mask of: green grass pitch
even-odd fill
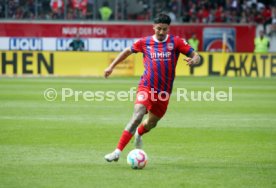
[[[133,102],[127,101],[123,102],[119,101],[112,102],[86,101],[81,98],[76,103],[73,98],[61,102],[61,88],[71,88],[78,91],[103,91],[112,90],[116,91],[125,90],[137,85],[139,77],[129,78],[120,77],[107,79],[99,78],[1,78],[0,83],[0,187],[7,188],[99,188],[146,187],[153,188],[208,187],[212,188],[221,187],[248,187],[253,188],[276,187],[276,78],[270,78],[185,77],[177,77],[174,86],[174,90],[166,116],[159,122],[158,127],[144,136],[144,149],[149,157],[148,165],[142,170],[132,170],[126,163],[127,153],[134,148],[132,140],[123,153],[118,163],[107,163],[102,157],[113,150],[125,126],[132,114]],[[210,90],[211,85],[217,90],[227,91],[230,85],[233,89],[233,102],[216,102],[176,101],[176,88],[185,88],[189,90],[202,91]],[[57,90],[59,95],[55,101],[49,102],[44,99],[43,93],[46,88],[53,88]]]

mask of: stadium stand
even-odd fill
[[[205,0],[201,1],[197,0],[137,0],[138,1],[124,0],[109,1],[103,0],[39,0],[10,0],[8,1],[0,1],[0,18],[11,19],[61,19],[72,20],[76,19],[93,20],[100,20],[99,8],[102,6],[103,2],[108,2],[113,13],[111,19],[112,20],[150,20],[160,12],[164,12],[168,13],[174,22],[199,23],[246,23],[271,24],[273,19],[275,23],[275,0],[271,1],[265,0],[239,0],[217,0],[209,1]]]
[[[160,12],[166,12],[171,18],[173,23],[178,24],[193,24],[194,27],[198,24],[237,24],[241,25],[248,24],[257,26],[256,35],[260,30],[264,30],[266,34],[271,40],[271,51],[276,51],[276,45],[274,41],[276,41],[276,0],[215,0],[211,1],[205,0],[8,0],[0,0],[0,20],[11,21],[41,20],[50,22],[59,21],[65,22],[78,21],[88,22],[94,21],[101,22],[102,18],[99,10],[105,2],[110,8],[111,15],[104,23],[119,22],[129,22],[136,21],[142,23],[152,23],[153,18]],[[188,37],[184,32],[182,38],[190,37],[191,33],[188,33]]]

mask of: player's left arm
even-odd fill
[[[199,64],[200,60],[200,57],[198,53],[194,51],[192,52],[188,55],[190,56],[185,59],[185,60],[187,63],[187,65],[192,66],[198,64]]]
[[[177,49],[183,54],[187,56],[188,57],[184,59],[187,63],[187,65],[192,66],[200,63],[200,58],[199,54],[195,51],[194,50],[186,41],[185,39],[182,39],[178,37],[176,37],[176,41]]]

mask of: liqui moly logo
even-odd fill
[[[9,40],[10,46],[10,50],[42,50],[43,43],[41,38],[31,38],[25,37],[27,38],[21,37],[16,37],[14,38],[10,38],[10,42]]]
[[[171,52],[152,52],[154,53],[150,53],[151,58],[154,59],[159,59],[159,58],[163,59],[166,58],[164,59],[170,58],[171,54]]]

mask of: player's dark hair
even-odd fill
[[[161,24],[166,24],[170,25],[171,21],[170,17],[167,15],[163,13],[159,13],[161,14],[158,14],[156,18],[154,19],[154,23],[156,24],[163,23]]]

